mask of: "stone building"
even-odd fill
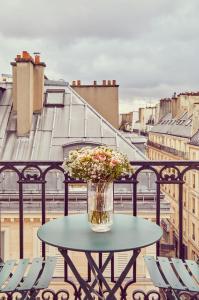
[[[194,93],[182,93],[178,95],[174,95],[171,99],[166,99],[160,100],[160,119],[149,132],[148,145],[148,149],[147,150],[149,159],[154,160],[198,160],[199,158],[198,136],[199,122],[199,92]],[[199,257],[199,194],[199,171],[189,170],[184,177],[185,185],[183,192],[184,205],[183,212],[184,244],[185,248],[184,250],[187,257],[190,258],[195,259]],[[171,204],[172,214],[171,218],[168,221],[170,227],[169,234],[170,243],[176,245],[177,249],[178,239],[178,227],[179,223],[178,218],[178,186],[176,185],[166,185],[162,186],[162,190]],[[170,174],[175,173],[175,170],[170,169]]]
[[[148,133],[155,123],[156,122],[157,112],[158,107],[156,106],[150,106],[148,107],[143,107],[139,108],[139,120],[135,122],[133,129],[133,131],[139,134],[148,136]]]
[[[137,122],[139,119],[139,115],[138,111],[131,111],[133,112],[125,113],[120,114],[120,130],[122,130],[126,132],[132,132],[134,128],[135,122]]]

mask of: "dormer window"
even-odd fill
[[[95,142],[93,141],[87,142],[83,140],[81,141],[79,141],[71,143],[65,144],[61,147],[63,147],[63,150],[64,158],[68,156],[69,151],[73,150],[82,149],[80,148],[85,147],[87,146],[93,148],[98,146],[102,146],[105,144]]]

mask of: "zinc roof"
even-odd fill
[[[190,141],[190,144],[194,145],[199,146],[199,129],[193,136]]]
[[[67,146],[74,148],[80,144],[93,144],[97,143],[101,144],[105,144],[126,154],[130,160],[139,160],[146,159],[143,153],[130,143],[126,138],[98,113],[81,97],[65,82],[46,80],[45,89],[45,94],[53,90],[53,95],[50,93],[50,104],[44,105],[41,114],[33,114],[32,125],[29,136],[25,137],[18,137],[16,133],[16,115],[12,109],[12,84],[8,84],[3,86],[5,90],[0,93],[0,160],[21,160],[25,161],[36,160],[62,160],[67,153]],[[54,95],[55,103],[53,105],[53,96]]]
[[[174,118],[173,119],[171,113],[169,113],[160,120],[157,124],[152,127],[151,132],[155,132],[158,133],[172,135],[187,138],[191,138],[192,132],[192,115],[188,114],[188,112],[184,112],[182,113]]]

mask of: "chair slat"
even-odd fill
[[[158,257],[158,261],[160,265],[160,267],[167,281],[171,287],[172,289],[181,290],[186,290],[186,287],[183,285],[181,283],[178,279],[172,268],[169,259],[165,257]]]
[[[190,275],[185,266],[185,265],[181,259],[173,258],[172,257],[172,262],[179,276],[189,291],[194,292],[199,292],[199,287],[194,280]]]
[[[156,262],[153,256],[145,256],[144,259],[146,263],[150,276],[155,286],[159,287],[160,288],[166,288],[170,287],[168,285],[163,278],[159,270]]]
[[[189,260],[185,260],[185,261],[191,272],[198,282],[199,282],[199,266],[195,261]]]
[[[54,271],[56,264],[57,258],[55,257],[47,257],[43,271],[34,288],[36,289],[40,289],[47,288],[50,283],[51,280],[53,276]]]
[[[12,272],[14,266],[16,262],[16,260],[10,260],[6,261],[2,268],[0,272],[0,289],[1,291],[1,287],[8,278]]]
[[[24,273],[28,265],[29,261],[28,259],[22,259],[18,261],[20,262],[19,263],[16,270],[15,271],[13,275],[10,279],[7,284],[2,290],[2,292],[7,292],[14,291],[17,287],[21,281],[24,275]]]
[[[42,270],[42,266],[43,258],[34,258],[32,262],[31,266],[26,277],[25,276],[23,283],[16,289],[20,291],[24,290],[28,290],[32,289],[32,288],[36,282],[40,272]]]

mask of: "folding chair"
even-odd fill
[[[182,259],[174,258],[169,259],[165,257],[159,257],[156,259],[152,256],[146,256],[144,259],[148,269],[151,279],[156,287],[159,287],[163,292],[165,296],[166,294],[166,299],[181,299],[179,294],[187,293],[191,293],[191,299],[199,299],[199,266],[196,262],[191,260],[187,260],[183,261]]]
[[[17,260],[9,260],[4,263],[0,257],[0,294],[3,293],[10,295],[14,292],[19,292],[22,296],[21,300],[28,299],[35,299],[40,290],[48,287],[51,281],[54,271],[56,264],[56,257],[47,257],[45,261],[44,259],[39,257],[40,258],[34,258],[30,264],[28,259],[20,259],[17,264]]]

